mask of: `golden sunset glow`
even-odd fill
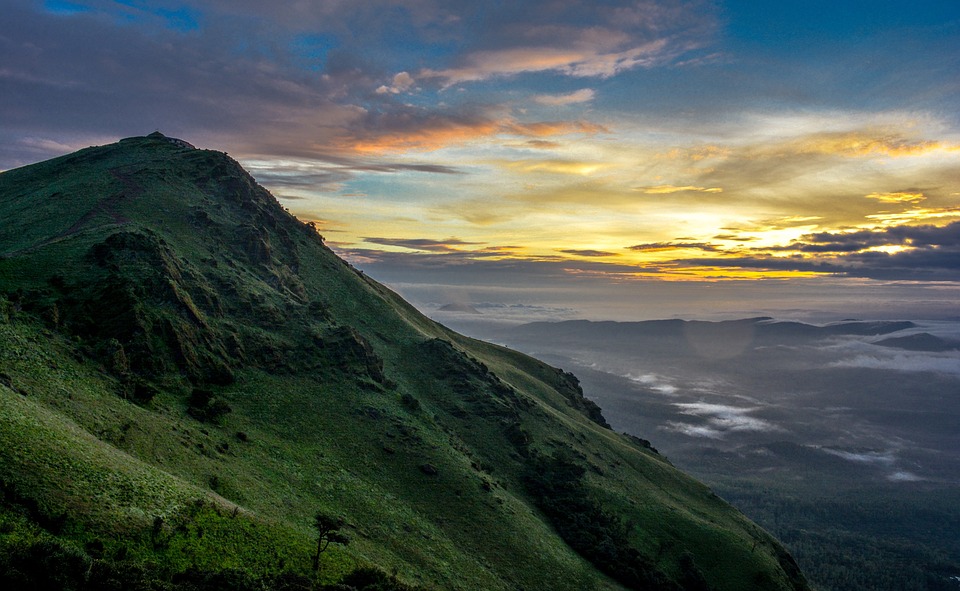
[[[372,233],[400,240],[410,236],[431,237],[439,243],[454,237],[457,247],[442,251],[484,260],[564,260],[615,265],[617,281],[645,278],[673,281],[809,277],[836,273],[836,263],[856,252],[895,255],[915,248],[908,243],[831,246],[825,235],[876,232],[889,227],[920,224],[944,227],[960,218],[957,177],[951,172],[960,166],[960,156],[935,136],[926,137],[912,120],[899,135],[886,126],[838,133],[813,131],[816,125],[829,127],[850,118],[839,115],[835,123],[820,117],[791,123],[800,133],[796,138],[749,136],[703,146],[697,139],[676,135],[670,147],[636,132],[618,140],[616,122],[593,127],[579,122],[518,125],[512,122],[383,136],[370,143],[356,142],[353,150],[391,150],[413,169],[427,147],[432,165],[472,172],[435,185],[418,182],[415,197],[419,208],[428,203],[434,214],[422,218],[403,215],[407,182],[377,189],[393,193],[394,206],[365,206],[360,211],[329,216],[324,228],[336,231],[340,248],[373,248],[363,237]],[[504,138],[480,149],[466,145],[484,134]],[[515,141],[515,137],[553,138],[549,145]],[[348,229],[366,218],[364,236]],[[380,244],[376,248],[396,252],[404,249]],[[622,272],[623,265],[635,266],[635,272]],[[806,243],[810,235],[825,243]],[[902,160],[910,166],[890,166]]]
[[[785,37],[768,34],[775,11],[719,2],[503,3],[374,2],[303,4],[293,20],[278,17],[290,11],[216,3],[197,13],[224,14],[231,23],[248,22],[242,47],[226,47],[201,16],[181,22],[147,9],[82,1],[38,7],[36,18],[69,32],[81,21],[109,39],[123,31],[162,29],[121,43],[122,51],[95,50],[76,65],[87,44],[53,56],[29,53],[30,36],[13,45],[0,82],[10,86],[5,112],[23,114],[0,144],[1,167],[35,155],[63,153],[101,140],[77,118],[40,113],[43,104],[60,104],[57,113],[98,113],[100,102],[73,109],[80,81],[68,73],[117,64],[107,77],[151,118],[125,111],[116,133],[150,125],[199,145],[224,146],[296,216],[315,221],[328,242],[346,259],[418,281],[433,272],[467,284],[476,268],[491,282],[502,272],[519,284],[532,272],[548,277],[606,277],[611,281],[737,281],[807,277],[889,280],[960,280],[952,254],[960,221],[960,137],[950,21],[932,17],[933,28],[902,28],[898,23],[925,13],[915,6],[879,28],[829,33],[829,23],[857,23],[864,11],[819,15],[822,37],[799,25]],[[154,89],[161,78],[179,89],[160,102]],[[112,112],[88,118],[101,123],[117,118]]]

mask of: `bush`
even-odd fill
[[[355,570],[342,579],[341,584],[359,591],[416,591],[417,587],[406,584],[400,581],[394,576],[388,574],[378,568],[368,567],[363,567]]]
[[[225,415],[232,411],[231,407],[224,401],[215,397],[211,391],[204,389],[195,389],[192,393],[188,403],[187,413],[202,422],[215,423],[220,423]]]
[[[679,591],[680,587],[630,545],[628,530],[621,519],[602,510],[582,482],[585,470],[565,454],[558,453],[553,456],[534,455],[528,467],[524,481],[528,491],[563,540],[574,550],[602,571],[629,588],[646,591]]]
[[[8,551],[0,563],[0,587],[7,589],[30,589],[38,591],[63,591],[82,590],[85,585],[86,574],[90,568],[91,560],[87,554],[76,548],[55,540],[41,540]]]

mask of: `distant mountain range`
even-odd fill
[[[577,320],[557,322],[537,322],[521,325],[512,331],[519,335],[534,334],[560,336],[595,336],[599,338],[658,338],[685,339],[695,335],[723,337],[733,335],[747,336],[758,342],[809,339],[820,339],[832,336],[872,336],[889,334],[917,326],[911,321],[859,321],[853,320],[821,325],[814,325],[791,321],[780,321],[770,317],[757,317],[744,319],[716,322],[673,319],[632,322],[598,321]]]
[[[573,375],[514,351],[461,336],[429,320],[393,293],[332,254],[315,228],[292,217],[231,158],[155,132],[0,174],[0,549],[0,583],[6,588],[89,589],[572,589],[807,590],[797,565],[779,543],[697,481],[676,469],[641,439],[613,432]],[[678,334],[683,324],[647,326],[658,334]],[[734,329],[771,330],[760,320]]]

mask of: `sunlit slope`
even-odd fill
[[[572,376],[514,351],[462,337],[430,321],[389,290],[347,265],[328,249],[314,229],[294,219],[231,158],[155,134],[81,152],[0,175],[0,467],[8,518],[20,533],[29,525],[107,559],[144,561],[172,570],[238,568],[264,573],[309,571],[312,515],[321,511],[344,516],[352,543],[326,552],[320,578],[330,582],[359,565],[373,564],[425,587],[472,589],[596,589],[613,588],[806,589],[802,576],[778,544],[704,487],[675,469],[641,441],[612,432]]]

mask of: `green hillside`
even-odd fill
[[[330,251],[314,228],[293,218],[231,158],[153,133],[0,174],[0,557],[0,583],[50,589],[305,589],[322,585],[342,589],[622,589],[800,590],[808,588],[794,562],[774,539],[639,440],[611,431],[572,375],[510,350],[463,337],[429,320],[386,288],[352,268]],[[330,544],[313,571],[316,513],[342,518],[349,544]]]

